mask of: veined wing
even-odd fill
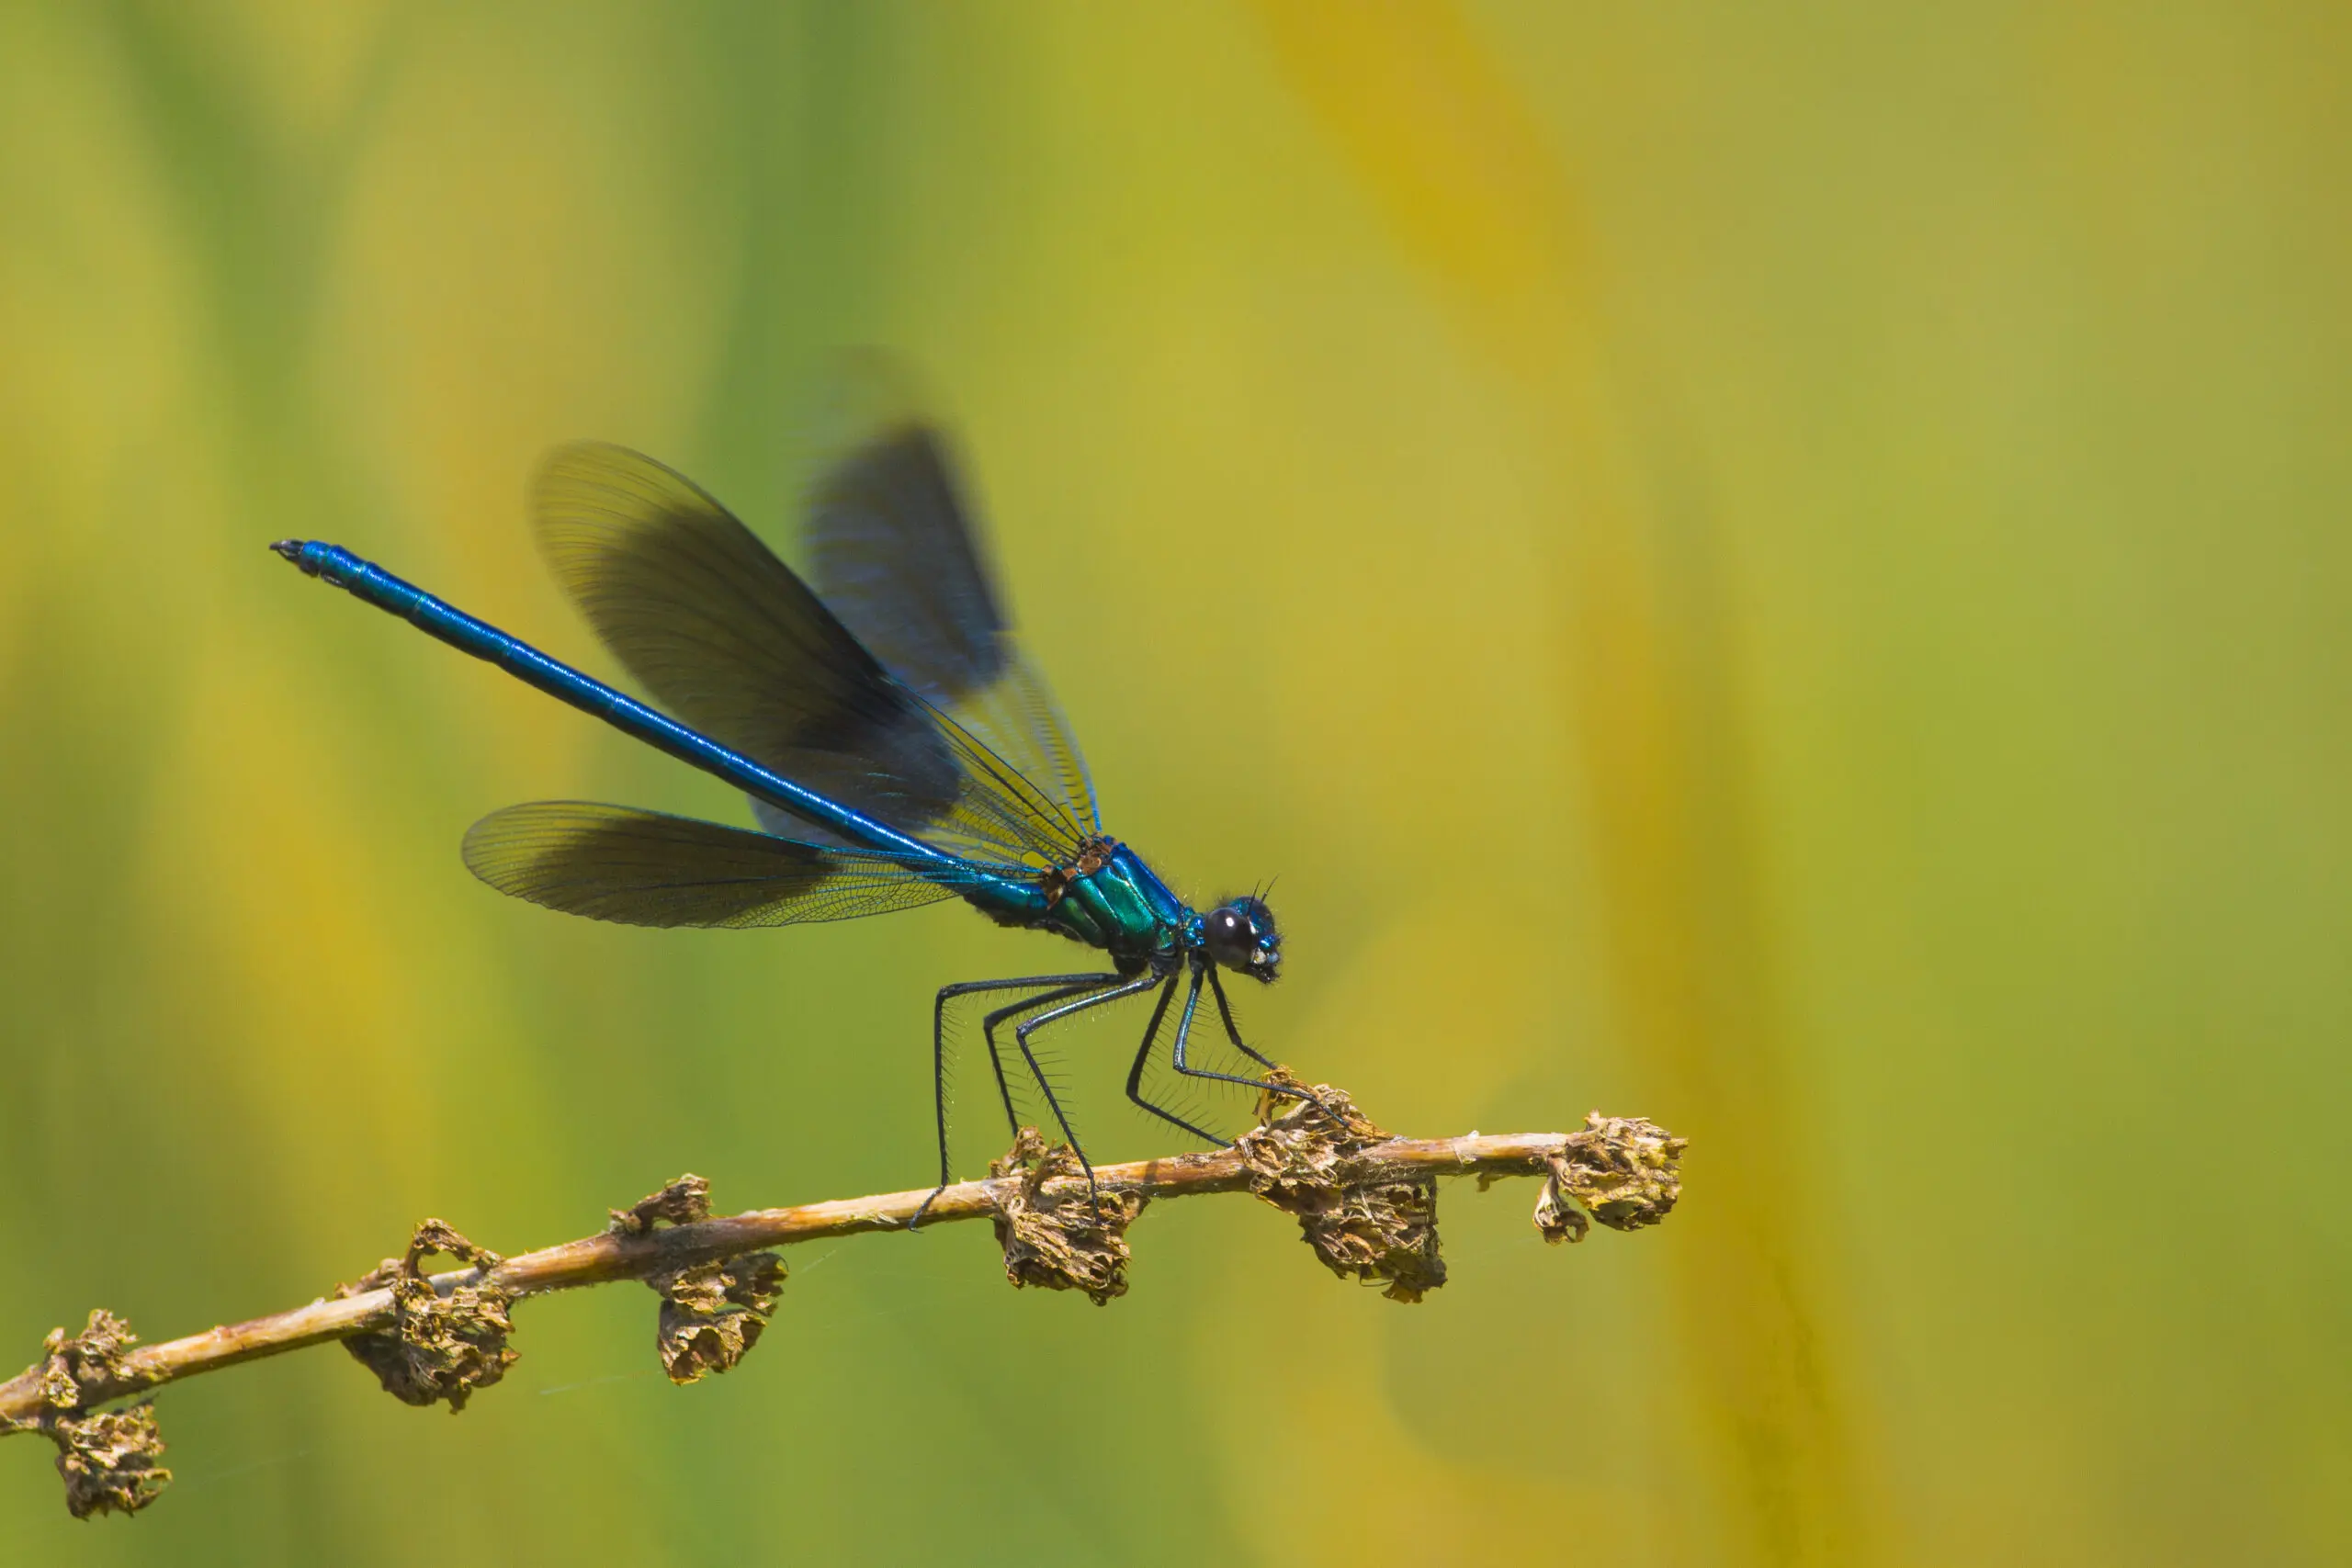
[[[914,908],[954,897],[955,887],[920,874],[912,858],[793,840],[704,821],[616,806],[580,802],[540,802],[503,808],[476,822],[464,838],[463,857],[477,877],[503,893],[570,914],[637,926],[751,928],[849,919]]]
[[[1069,863],[1081,838],[989,759],[986,750],[881,664],[798,578],[715,500],[662,464],[620,447],[585,443],[559,450],[540,475],[534,508],[538,539],[554,574],[607,646],[659,704],[683,721],[781,773],[897,829],[977,861]],[[762,818],[805,840],[831,840],[770,807]]]
[[[828,607],[900,681],[952,716],[970,737],[1035,787],[1065,830],[1080,835],[1100,830],[1099,812],[1081,752],[1045,684],[1020,651],[940,430],[910,414],[893,413],[832,461],[813,487],[803,525],[811,581]]]

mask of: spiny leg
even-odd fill
[[[1131,1101],[1150,1113],[1214,1145],[1224,1145],[1227,1141],[1169,1111],[1143,1096],[1140,1090],[1141,1077],[1173,997],[1182,969],[1170,971],[1162,985],[1159,998],[1127,1077],[1126,1093]]]
[[[948,1004],[960,997],[975,997],[1016,989],[1031,989],[1095,979],[1106,984],[1121,976],[1020,976],[1011,980],[959,980],[954,985],[942,985],[932,1002],[932,1109],[938,1123],[938,1185],[948,1186]],[[1013,1095],[1004,1080],[1004,1065],[995,1053],[995,1038],[988,1042],[988,1059],[997,1074],[997,1093],[1004,1101],[1004,1117],[1013,1120]]]
[[[1279,1066],[1250,1046],[1242,1039],[1222,985],[1219,972],[1212,965],[1205,971],[1228,1042],[1239,1052],[1272,1071],[1278,1069]],[[1336,1121],[1329,1108],[1312,1094],[1302,1090],[1289,1090],[1328,1117]],[[1279,1089],[1281,1086],[1261,1083],[1261,1089]]]
[[[1121,979],[1114,974],[1097,984],[1077,984],[1057,987],[990,1011],[982,1020],[983,1035],[989,1050],[1012,1134],[1017,1138],[1021,1129],[1019,1118],[1010,1097],[1009,1087],[994,1030],[1007,1021],[1022,1013],[1065,1001]]]
[[[1196,964],[1172,1046],[1172,1065],[1178,1073],[1190,1077],[1227,1082],[1300,1100],[1329,1114],[1328,1111],[1312,1093],[1296,1086],[1194,1067],[1187,1065],[1186,1047],[1204,982],[1215,983],[1215,972],[1204,961]],[[1229,1009],[1225,1014],[1230,1030]],[[1222,1002],[1221,986],[1217,993]]]
[[[909,1231],[917,1229],[932,1203],[951,1181],[947,1123],[944,1015],[948,1002],[962,996],[1017,989],[1074,986],[1083,983],[1110,984],[1122,978],[1115,973],[1047,976],[956,983],[942,987],[935,996],[933,1041],[935,1118],[940,1165],[940,1181],[908,1224]],[[984,1029],[998,1085],[1010,1121],[1015,1121],[1005,1075],[990,1032]]]
[[[1240,1034],[1219,975],[1214,966],[1207,970],[1209,984],[1226,1032],[1230,1043],[1245,1055],[1271,1070],[1276,1069],[1278,1065],[1245,1043]]]
[[[1099,1206],[1099,1192],[1092,1168],[1029,1043],[1029,1036],[1042,1027],[1089,1010],[1143,992],[1161,983],[1161,977],[1148,973],[1125,984],[1066,1003],[1016,1026],[1015,1038],[1017,1044],[1069,1144],[1086,1174],[1091,1196]]]

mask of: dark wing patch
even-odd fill
[[[466,865],[498,891],[562,912],[637,926],[749,928],[842,919],[913,908],[954,897],[954,889],[921,875],[911,860],[784,839],[690,818],[592,802],[540,802],[503,808],[473,824],[462,845]]]
[[[917,833],[955,809],[964,783],[956,750],[924,704],[888,673],[815,594],[736,518],[690,481],[651,459],[617,446],[584,443],[558,450],[541,473],[534,495],[537,537],[554,575],[605,643],[658,704],[684,723],[795,781],[906,832]]]
[[[1033,787],[1012,792],[1048,820],[1055,835],[1073,844],[1101,825],[1083,757],[1043,681],[1023,657],[944,439],[934,426],[892,404],[892,412],[835,458],[812,486],[803,526],[811,580],[827,606],[894,675],[950,716],[964,734],[949,738],[970,769],[974,745],[995,760],[991,771],[1018,773]]]
[[[887,428],[843,456],[820,476],[809,498],[804,528],[810,575],[825,603],[866,649],[902,681],[935,702],[952,702],[990,685],[1007,667],[1007,621],[994,592],[937,433],[917,423]]]

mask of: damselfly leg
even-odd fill
[[[917,1229],[933,1203],[952,1181],[947,1121],[946,1053],[944,1022],[948,1002],[960,997],[1015,990],[1046,991],[989,1013],[983,1019],[983,1031],[996,1082],[1012,1133],[1017,1137],[1019,1126],[1001,1055],[992,1032],[1001,1022],[1023,1011],[1118,983],[1125,977],[1114,972],[1022,977],[956,983],[940,988],[934,1001],[934,1095],[940,1179],[908,1224],[910,1231]]]
[[[1029,1043],[1029,1037],[1043,1027],[1089,1010],[1139,994],[1163,983],[1160,976],[1148,973],[1125,983],[1066,1003],[1020,1024],[1015,1030],[1015,1041],[1070,1147],[1086,1174],[1091,1196],[1099,1209],[1099,1190],[1091,1167],[1067,1116],[1063,1111]]]
[[[1018,1137],[1022,1122],[1010,1096],[1009,1083],[995,1031],[1005,1022],[1028,1012],[1066,1001],[1119,982],[1124,977],[1113,975],[1094,983],[1066,985],[991,1010],[982,1019],[982,1031],[1006,1115],[1010,1136]]]
[[[1241,1036],[1219,975],[1215,965],[1206,970],[1209,985],[1225,1031],[1230,1043],[1243,1055],[1272,1071],[1277,1068],[1277,1064],[1247,1043]]]
[[[1182,976],[1182,970],[1172,970],[1162,983],[1160,992],[1126,1080],[1126,1097],[1141,1109],[1211,1144],[1221,1145],[1228,1141],[1199,1126],[1146,1098],[1140,1090],[1141,1077]]]
[[[1312,1092],[1294,1085],[1194,1067],[1187,1063],[1186,1048],[1204,981],[1212,987],[1229,1043],[1247,1055],[1272,1069],[1276,1065],[1242,1042],[1214,966],[1196,961],[1171,1050],[1172,1066],[1183,1076],[1231,1083],[1302,1100],[1329,1117],[1330,1112]]]

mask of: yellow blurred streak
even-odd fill
[[[0,380],[0,464],[9,477],[0,535],[0,687],[22,678],[30,602],[62,561],[105,547],[110,520],[137,514],[132,500],[149,501],[162,450],[183,453],[202,441],[180,423],[197,370],[188,274],[172,246],[157,164],[133,130],[130,84],[79,16],[47,8],[0,7],[0,145],[41,149],[44,157],[0,159],[0,341],[7,361]]]
[[[1227,1493],[1264,1562],[1272,1563],[1366,1562],[1489,1563],[1515,1561],[1553,1542],[1574,1561],[1638,1558],[1657,1512],[1654,1499],[1603,1487],[1582,1470],[1583,1433],[1604,1427],[1620,1440],[1629,1428],[1621,1415],[1522,1404],[1487,1411],[1476,1441],[1449,1450],[1397,1419],[1382,1376],[1384,1325],[1370,1299],[1352,1301],[1327,1292],[1284,1295],[1282,1304],[1265,1306],[1252,1336],[1292,1350],[1296,1364],[1273,1373],[1283,1392],[1278,1401],[1237,1382],[1220,1390],[1222,1407],[1239,1412],[1221,1447]],[[1532,1461],[1528,1467],[1497,1461],[1505,1455]]]
[[[1296,1030],[1302,1041],[1346,1043],[1345,1087],[1363,1106],[1411,1105],[1428,1125],[1469,1128],[1504,1087],[1559,1053],[1557,1008],[1551,995],[1560,968],[1551,953],[1559,933],[1523,918],[1469,908],[1450,908],[1444,921],[1430,921],[1422,908],[1410,906],[1374,928],[1340,972],[1318,977],[1317,1004]]]
[[[413,879],[385,861],[386,841],[353,804],[370,795],[330,749],[345,739],[342,725],[285,727],[253,700],[283,681],[242,627],[212,626],[186,690],[179,744],[162,762],[175,786],[160,795],[148,840],[146,904],[172,938],[165,983],[187,1018],[237,1020],[201,1069],[222,1078],[264,1139],[242,1150],[248,1178],[267,1192],[288,1237],[333,1238],[359,1215],[396,1215],[435,1200],[413,1183],[447,1154],[447,1140],[467,1124],[460,1104],[484,1087],[443,1056],[450,1034],[418,1011],[416,958],[386,920]],[[321,682],[300,682],[296,700],[333,701]]]
[[[1563,526],[1557,571],[1571,644],[1570,679],[1612,1002],[1626,1041],[1660,1100],[1647,1109],[1694,1138],[1693,1170],[1706,1177],[1684,1225],[1680,1304],[1697,1380],[1691,1404],[1730,1470],[1725,1504],[1747,1519],[1747,1557],[1766,1562],[1855,1561],[1865,1554],[1872,1509],[1837,1390],[1843,1380],[1817,1325],[1820,1259],[1775,1198],[1793,1109],[1781,1089],[1780,1035],[1763,968],[1737,781],[1704,775],[1700,737],[1733,716],[1713,702],[1726,671],[1691,667],[1659,617],[1676,590],[1652,561],[1656,528],[1611,380],[1598,281],[1580,242],[1574,179],[1456,8],[1432,2],[1363,7],[1330,0],[1259,0],[1284,78],[1335,143],[1464,333],[1516,382]]]
[[[331,246],[332,289],[309,372],[367,444],[361,454],[398,513],[424,519],[452,561],[469,572],[498,570],[503,590],[537,586],[519,506],[532,466],[551,444],[591,433],[674,454],[710,373],[731,255],[729,233],[697,192],[666,177],[660,103],[636,88],[640,39],[628,29],[583,24],[556,71],[531,69],[545,41],[537,29],[481,17],[472,46],[406,62],[386,92],[379,123],[353,173]]]
[[[152,17],[201,61],[207,73],[233,85],[236,96],[258,123],[276,154],[288,156],[326,137],[345,123],[368,71],[371,56],[380,50],[399,8],[387,0],[335,0],[330,5],[304,0],[216,0],[202,6],[154,6]]]

